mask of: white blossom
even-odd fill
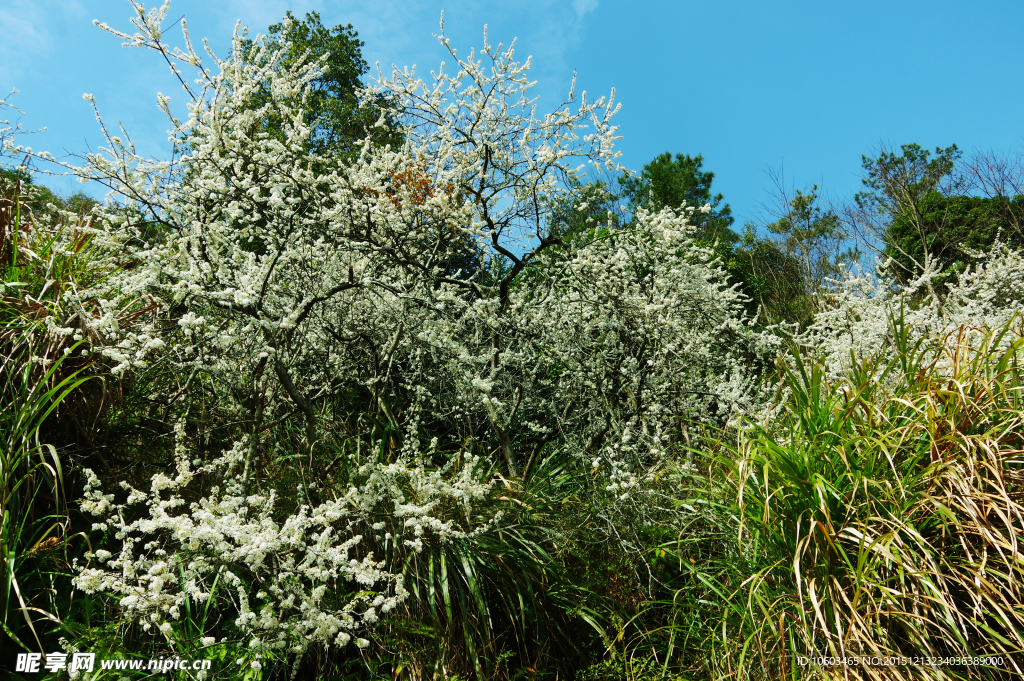
[[[136,370],[158,359],[184,377],[201,375],[214,386],[238,427],[233,446],[204,464],[189,444],[184,420],[176,427],[176,471],[154,474],[147,489],[127,488],[124,503],[104,492],[91,472],[83,506],[122,543],[111,559],[82,567],[75,584],[85,591],[114,593],[127,619],[160,628],[189,602],[208,599],[218,576],[237,604],[236,624],[260,648],[302,652],[314,644],[368,646],[363,631],[408,596],[393,557],[490,529],[501,518],[477,516],[493,489],[492,466],[517,476],[528,453],[551,441],[596,471],[595,487],[617,505],[634,504],[657,475],[683,419],[723,421],[756,398],[743,355],[770,350],[773,339],[754,336],[741,310],[742,298],[710,248],[695,243],[690,208],[637,213],[630,224],[563,241],[550,232],[551,208],[570,193],[584,166],[616,168],[614,98],[589,99],[572,86],[565,105],[538,116],[525,63],[515,61],[513,46],[489,46],[460,59],[442,36],[455,70],[438,69],[427,82],[410,70],[395,71],[362,94],[390,105],[389,117],[404,124],[401,148],[375,146],[368,136],[358,157],[344,163],[310,154],[302,105],[320,64],[287,64],[288,44],[257,37],[248,51],[236,29],[231,55],[208,70],[190,46],[176,51],[164,46],[160,25],[168,5],[148,11],[137,1],[133,35],[105,27],[133,46],[145,46],[198,71],[187,121],[171,120],[179,154],[172,162],[143,158],[125,130],[73,172],[110,185],[122,205],[109,205],[96,232],[96,245],[133,263],[115,270],[102,314],[90,322],[115,373]],[[298,489],[298,509],[288,514],[252,470],[253,454],[266,446],[263,422],[294,413],[304,422],[307,455],[325,435],[313,404],[352,391],[371,395],[394,429],[394,440],[367,442],[388,458],[353,456],[345,482]],[[470,425],[443,444],[420,431],[426,418]],[[498,446],[500,463],[484,461],[460,444],[481,431]],[[123,311],[140,299],[150,302],[147,320],[123,325]],[[280,136],[262,132],[268,116],[282,122]],[[401,423],[388,404],[403,404]]]

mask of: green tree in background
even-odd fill
[[[80,213],[94,204],[95,200],[82,192],[78,192],[64,197],[60,196],[47,187],[35,183],[31,172],[7,167],[0,166],[0,195],[7,196],[18,193],[22,206],[41,216],[50,216],[53,212],[50,206],[56,207],[56,209]]]
[[[843,233],[839,216],[833,210],[821,208],[818,201],[817,184],[808,191],[795,190],[795,195],[789,202],[789,211],[775,222],[767,225],[768,231],[780,237],[779,244],[783,251],[800,262],[802,278],[808,283],[812,290],[819,290],[824,287],[827,278],[837,276],[840,272],[839,263],[855,257],[855,251],[840,252]]]
[[[1016,248],[1024,247],[1024,236],[1019,226],[1024,218],[1024,196],[1008,197],[944,196],[935,190],[924,197],[917,206],[916,220],[903,215],[898,215],[886,233],[884,255],[893,259],[892,268],[903,284],[919,275],[926,257],[936,261],[944,272],[943,281],[962,272],[979,259],[973,253],[989,251],[999,235],[1006,244]]]
[[[899,254],[900,258],[894,261],[895,273],[902,282],[911,279],[915,273],[934,267],[932,251],[926,247],[928,230],[921,204],[932,192],[947,196],[957,194],[962,187],[952,173],[962,153],[955,144],[945,148],[936,147],[934,156],[926,149],[915,143],[901,145],[899,152],[881,147],[877,157],[862,156],[864,190],[855,195],[850,221],[864,242],[879,250],[885,255]],[[897,221],[901,223],[900,236],[893,240],[889,231]]]
[[[380,101],[360,101],[361,78],[369,70],[360,50],[364,45],[352,25],[337,25],[330,29],[324,27],[318,13],[310,12],[300,22],[289,10],[281,22],[268,27],[267,38],[269,48],[283,48],[283,53],[274,64],[259,64],[283,73],[301,63],[319,63],[323,70],[311,83],[302,106],[304,121],[311,132],[303,150],[312,158],[316,158],[320,170],[350,161],[358,155],[360,143],[369,135],[376,146],[401,144],[402,135],[394,121],[385,116],[383,126],[377,126],[383,114]],[[248,134],[265,133],[285,142],[285,123],[273,107],[268,107],[259,127]],[[273,100],[269,78],[248,97],[248,109],[260,110]],[[247,39],[242,42],[242,54],[249,60],[258,59],[255,42]],[[265,248],[262,235],[255,233],[249,246],[254,254],[262,254]]]
[[[704,157],[665,153],[654,158],[636,175],[624,175],[615,180],[600,180],[578,186],[569,199],[552,210],[551,229],[553,235],[567,242],[582,241],[630,224],[638,207],[656,211],[666,208],[711,206],[709,213],[694,210],[689,217],[698,228],[696,239],[714,248],[730,276],[747,298],[747,312],[752,316],[760,312],[764,323],[786,322],[805,324],[813,311],[800,259],[774,241],[757,236],[752,224],[742,238],[731,229],[734,219],[722,193],[712,194],[713,172],[703,169]]]
[[[703,169],[703,156],[663,153],[647,164],[637,176],[621,178],[622,196],[633,210],[641,206],[650,210],[710,205],[709,213],[694,211],[690,219],[698,226],[697,239],[714,246],[732,280],[748,298],[747,310],[750,315],[760,314],[760,319],[767,324],[783,322],[805,326],[813,318],[815,292],[824,277],[835,272],[834,260],[828,253],[828,247],[838,236],[838,217],[832,212],[823,211],[817,204],[816,186],[807,194],[799,192],[792,201],[785,201],[786,211],[777,222],[767,226],[769,231],[784,238],[778,239],[759,237],[754,226],[749,224],[742,239],[731,227],[734,218],[721,193],[712,193],[713,172]]]
[[[840,216],[830,207],[822,205],[816,184],[807,190],[797,190],[790,196],[781,173],[772,176],[777,187],[775,220],[761,226],[767,234],[759,238],[754,224],[750,223],[738,249],[749,269],[750,294],[759,304],[765,321],[784,322],[804,327],[810,323],[828,289],[828,280],[840,276],[842,262],[856,260],[860,252],[849,246]]]
[[[893,217],[910,214],[929,193],[942,189],[944,181],[951,177],[955,166],[962,154],[955,144],[946,148],[936,147],[935,157],[931,158],[930,152],[916,143],[901,145],[901,154],[882,148],[877,158],[862,156],[862,166],[865,172],[863,183],[868,191],[857,193],[855,200],[859,206],[878,214]]]
[[[863,157],[865,191],[858,193],[855,198],[859,223],[866,233],[877,236],[882,246],[881,254],[891,260],[890,269],[901,283],[905,284],[917,278],[928,268],[941,270],[942,274],[936,280],[940,291],[950,279],[977,262],[976,253],[989,251],[998,237],[1012,247],[1024,246],[1024,197],[999,194],[992,196],[970,195],[979,189],[977,179],[959,171],[962,153],[955,145],[935,149],[935,156],[918,144],[904,144],[898,153],[882,148],[877,158]]]
[[[288,47],[281,67],[290,66],[301,60],[312,61],[323,59],[324,72],[314,80],[305,105],[305,122],[311,129],[309,151],[319,155],[345,159],[358,151],[356,145],[371,131],[375,144],[400,144],[403,138],[394,121],[387,120],[383,127],[375,127],[382,114],[381,108],[373,102],[360,102],[358,90],[363,87],[362,78],[369,68],[361,54],[363,44],[352,25],[337,25],[330,29],[324,27],[318,13],[310,12],[299,22],[289,10],[283,21],[268,28],[271,43],[283,44],[287,25]],[[271,118],[266,121],[266,130],[272,134],[282,135],[280,121]],[[255,108],[261,106],[270,98],[269,92],[264,92],[251,104]],[[253,47],[252,41],[246,41],[243,48],[248,51]]]
[[[552,236],[567,242],[574,242],[591,238],[604,230],[621,228],[627,221],[619,204],[623,199],[620,185],[616,181],[597,180],[587,183],[574,181],[573,188],[568,197],[553,205],[550,221],[550,232]]]
[[[750,299],[749,312],[758,313],[763,323],[769,324],[781,322],[806,327],[812,319],[816,308],[811,291],[807,284],[800,259],[786,252],[776,240],[758,236],[755,226],[748,223],[744,234],[735,251],[729,268],[743,284],[743,289]]]
[[[690,213],[690,222],[697,227],[696,240],[714,248],[729,273],[732,280],[739,283],[744,293],[753,301],[747,278],[747,267],[736,259],[736,246],[741,237],[730,228],[734,221],[729,204],[723,204],[724,195],[712,193],[713,172],[702,170],[704,160],[702,155],[674,154],[665,152],[646,164],[638,175],[622,177],[619,181],[621,189],[620,198],[627,201],[629,209],[634,212],[641,207],[655,212],[665,208],[679,209],[684,206],[697,209],[707,205],[711,209],[706,213],[696,209]],[[757,309],[751,305],[749,312],[753,313]]]
[[[734,245],[740,237],[730,229],[734,220],[729,204],[722,204],[723,194],[712,194],[711,187],[715,173],[701,170],[704,159],[700,154],[694,157],[683,154],[673,155],[667,152],[658,156],[646,165],[637,176],[621,178],[620,182],[624,195],[633,211],[640,206],[655,211],[667,207],[676,209],[684,205],[697,208],[707,205],[712,206],[709,213],[694,212],[692,219],[700,228],[700,239],[709,242],[718,241]]]

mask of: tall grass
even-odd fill
[[[1010,679],[1024,673],[1024,556],[1019,541],[1024,527],[1024,339],[1019,318],[999,329],[962,328],[945,338],[923,337],[915,343],[901,316],[890,319],[895,351],[888,360],[854,356],[845,379],[832,386],[799,350],[783,368],[783,412],[770,424],[754,425],[742,433],[736,468],[738,531],[735,539],[750,570],[739,584],[715,584],[716,594],[726,603],[717,633],[717,659],[708,660],[716,676],[740,678],[799,678],[817,674],[835,678],[894,679]],[[941,658],[936,664],[801,666],[799,657]]]
[[[56,411],[87,382],[84,373],[92,362],[80,352],[83,343],[54,332],[47,321],[67,322],[62,298],[88,275],[91,266],[86,236],[79,234],[69,240],[67,223],[42,225],[33,222],[17,183],[5,188],[0,200],[0,314],[0,484],[0,641],[5,637],[22,648],[40,650],[42,643],[41,621],[59,622],[52,572],[68,537],[68,515],[64,495],[65,471],[55,446],[43,437],[44,424],[52,423]]]
[[[40,427],[64,399],[88,379],[79,375],[80,370],[54,381],[63,359],[54,360],[38,380],[33,376],[31,357],[21,358],[8,356],[0,371],[1,398],[4,407],[0,412],[0,614],[3,631],[17,644],[26,649],[34,641],[37,650],[41,647],[40,634],[36,624],[41,618],[58,622],[58,615],[41,603],[47,599],[41,590],[26,589],[26,565],[33,572],[29,559],[62,550],[67,534],[66,504],[64,500],[64,472],[56,448],[39,440]],[[23,354],[29,354],[32,348],[23,348]]]
[[[38,358],[30,363],[32,381],[41,381],[46,369],[56,362],[60,368],[48,380],[53,383],[71,374],[95,366],[95,357],[89,351],[95,346],[103,346],[102,332],[97,329],[96,320],[113,314],[119,327],[125,328],[156,307],[151,301],[136,300],[119,310],[103,309],[104,298],[111,298],[110,272],[124,264],[95,244],[94,203],[78,195],[63,201],[42,188],[0,182],[0,351],[6,362],[19,362],[18,357]],[[89,443],[101,410],[120,398],[120,385],[104,378],[68,395],[60,407],[60,419],[49,420],[47,437],[70,443]],[[59,204],[37,205],[48,196]]]

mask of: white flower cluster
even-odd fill
[[[859,357],[876,356],[885,359],[895,351],[891,320],[902,317],[912,343],[925,336],[954,340],[959,328],[998,328],[1024,312],[1024,258],[1021,253],[1002,244],[996,244],[977,264],[958,276],[941,295],[928,292],[927,281],[939,274],[935,269],[926,272],[917,280],[904,287],[900,286],[879,267],[874,273],[852,274],[838,282],[830,305],[816,316],[814,324],[796,340],[803,345],[814,349],[823,363],[830,378],[838,377],[848,370],[852,351]]]
[[[532,371],[534,384],[528,394],[535,401],[534,414],[557,408],[558,418],[549,427],[578,438],[580,453],[588,462],[596,454],[608,462],[609,490],[630,485],[631,468],[661,458],[687,420],[725,420],[756,398],[745,372],[743,353],[765,352],[741,315],[742,296],[731,286],[712,249],[695,244],[685,208],[678,214],[668,209],[655,214],[639,210],[631,227],[599,234],[583,247],[556,257],[558,276],[540,277],[514,298],[513,311],[526,318],[516,326],[533,331],[506,352],[502,361],[513,366],[506,373],[520,382]],[[514,385],[491,393],[512,394]]]
[[[178,427],[177,475],[153,475],[148,493],[123,484],[129,495],[123,504],[98,489],[99,481],[90,470],[83,508],[100,519],[93,528],[110,532],[121,545],[119,553],[98,549],[75,579],[76,586],[89,593],[101,591],[117,595],[122,611],[147,631],[154,627],[169,637],[190,602],[201,603],[212,597],[218,581],[238,607],[235,624],[249,639],[249,647],[300,653],[312,644],[347,644],[355,633],[376,621],[407,597],[400,572],[400,561],[390,565],[371,548],[395,555],[396,545],[421,551],[425,539],[451,540],[485,528],[467,528],[469,506],[489,495],[491,485],[476,458],[464,457],[459,470],[428,471],[409,462],[356,466],[348,488],[334,498],[321,503],[301,505],[281,522],[275,520],[278,502],[273,492],[247,494],[241,473],[247,444],[242,441],[210,464],[195,468],[189,463],[183,426]],[[441,520],[445,509],[463,509],[463,521],[457,515]]]

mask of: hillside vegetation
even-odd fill
[[[231,54],[219,60],[162,42],[166,6],[134,16],[135,34],[109,31],[194,73],[187,120],[173,118],[174,160],[143,158],[124,132],[74,166],[17,145],[17,128],[0,129],[6,160],[0,202],[0,447],[0,669],[11,678],[141,678],[154,672],[43,670],[47,653],[92,652],[104,660],[211,660],[209,670],[174,669],[175,679],[631,679],[1011,679],[1024,673],[1024,271],[1017,220],[1021,195],[1010,185],[968,195],[951,179],[992,178],[981,165],[962,166],[956,146],[930,153],[913,144],[865,160],[865,190],[845,209],[822,206],[815,187],[783,198],[777,219],[739,234],[700,157],[661,155],[636,174],[617,167],[614,99],[572,94],[549,115],[534,110],[527,67],[509,46],[489,45],[452,59],[427,82],[401,71],[367,89],[355,30],[290,16],[255,40],[236,33]],[[57,197],[34,182],[24,159],[53,164],[112,189],[107,201]],[[38,672],[14,668],[17,652],[43,654]],[[887,256],[869,267],[870,248]]]

